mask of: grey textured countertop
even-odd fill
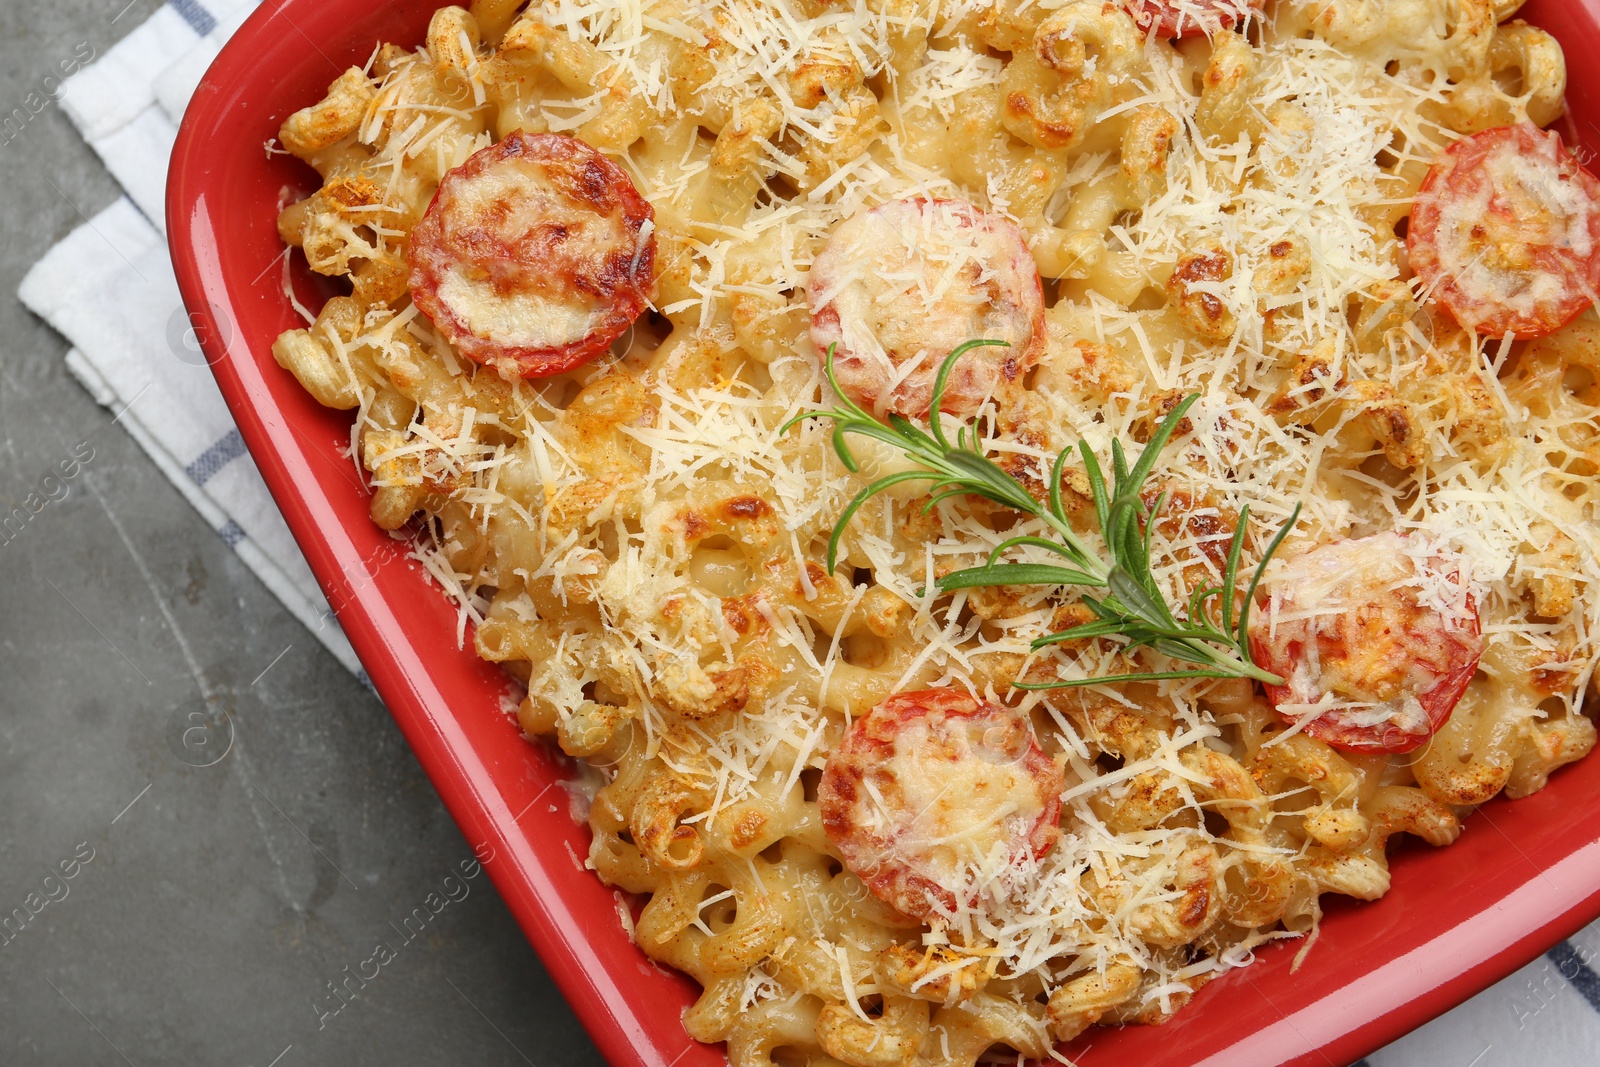
[[[15,301],[24,272],[51,246],[118,196],[118,188],[58,110],[48,105],[0,141],[0,516],[39,491],[52,499],[20,532],[0,539],[0,1066],[202,1064],[254,1065],[591,1064],[600,1060],[485,877],[459,877],[471,854],[378,698],[351,678],[283,608],[64,368],[65,342]],[[1566,981],[1600,948],[1600,936],[1589,933],[1371,1058],[1372,1067],[1488,1067],[1502,1063],[1593,1064],[1591,1000],[1600,1006],[1600,993]],[[44,87],[62,59],[105,50],[159,7],[158,0],[0,0],[0,119]],[[232,735],[183,740],[203,691],[215,694],[230,711]],[[368,982],[350,975],[380,941],[400,949]],[[401,925],[433,893],[450,902],[410,937]],[[1570,1055],[1555,1059],[1523,1041],[1553,1024]],[[66,489],[46,480],[63,462],[83,465]],[[358,991],[346,1004],[333,987]]]
[[[276,1064],[590,1064],[600,1060],[485,876],[451,883],[454,897],[342,1011],[331,990],[400,924],[472,854],[378,699],[349,676],[278,603],[64,368],[65,342],[21,307],[13,295],[25,271],[55,242],[116,198],[119,188],[53,105],[0,146],[0,513],[11,513],[59,463],[93,454],[70,488],[0,549],[0,918],[20,907],[29,920],[0,931],[0,1065]],[[0,115],[20,105],[84,41],[100,53],[157,9],[149,0],[0,0]],[[211,767],[179,743],[204,685],[221,696],[235,726],[231,751]]]

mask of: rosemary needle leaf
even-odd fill
[[[1288,520],[1283,524],[1263,555],[1256,569],[1251,582],[1242,600],[1237,631],[1237,642],[1248,656],[1249,647],[1248,622],[1251,604],[1269,562],[1298,520],[1303,504],[1297,503]]]
[[[987,564],[992,567],[1004,553],[1015,547],[1025,545],[1043,549],[1070,559],[1074,558],[1074,554],[1068,547],[1045,538],[1033,536],[1017,536],[1001,542],[989,554]],[[1093,581],[1088,584],[1099,585],[1099,581]]]
[[[1147,585],[1132,574],[1119,567],[1114,569],[1108,579],[1109,589],[1121,604],[1133,615],[1141,621],[1175,630],[1177,624],[1164,600],[1152,594]]]
[[[1162,637],[1153,637],[1148,643],[1155,650],[1174,659],[1189,662],[1195,662],[1192,648],[1185,642],[1191,638],[1178,639]]]
[[[1118,683],[1178,679],[1225,678],[1238,677],[1236,673],[1218,670],[1191,670],[1132,673],[1109,676],[1102,676],[1068,679],[1045,683],[1012,682],[1012,688],[1029,691],[1049,691]]]
[[[1108,621],[1116,621],[1125,626],[1126,622],[1121,613],[1110,608],[1100,599],[1085,595],[1081,598],[1081,602],[1090,608],[1100,619]]]
[[[947,499],[971,494],[969,489],[959,487],[952,489],[948,489],[931,496],[921,509],[924,514],[931,513],[938,504]]]
[[[1082,571],[1042,564],[1000,564],[991,566],[972,568],[954,572],[937,580],[939,590],[947,592],[958,589],[1018,585],[1098,585],[1099,581],[1095,576]]]
[[[1112,444],[1113,474],[1113,487],[1117,496],[1123,495],[1123,487],[1128,483],[1128,469],[1124,449],[1120,439],[1113,439]]]
[[[1159,456],[1188,412],[1199,399],[1199,394],[1190,394],[1167,415],[1147,444],[1139,461],[1129,475],[1134,491],[1149,477]]]
[[[1105,479],[1097,458],[1086,441],[1080,441],[1079,450],[1083,458],[1085,472],[1090,484],[1099,525],[1102,530],[1110,529],[1110,503],[1107,495]]]
[[[1206,614],[1206,604],[1210,599],[1221,597],[1225,587],[1221,586],[1201,586],[1192,593],[1190,599],[1188,617],[1196,625],[1210,626],[1209,618]],[[1231,629],[1225,626],[1221,632],[1225,635],[1232,633]]]
[[[859,465],[846,441],[846,422],[841,421],[836,423],[832,437],[834,448],[844,466],[852,473],[858,473]]]
[[[857,493],[844,510],[830,538],[828,547],[827,570],[831,574],[836,567],[839,543],[850,519],[870,498],[894,485],[915,480],[931,480],[939,478],[934,473],[925,471],[903,471],[882,478]]]
[[[1031,643],[1031,647],[1036,650],[1054,644],[1078,640],[1118,635],[1124,633],[1125,625],[1121,620],[1108,620],[1084,624],[1034,639]]]
[[[1155,521],[1149,521],[1146,525],[1143,538],[1139,545],[1140,553],[1140,566],[1135,568],[1136,572],[1148,574],[1150,570],[1151,548],[1155,531],[1157,527]],[[1157,497],[1156,501],[1150,510],[1151,520],[1160,513],[1166,501],[1166,493],[1164,489]]]
[[[1049,504],[1051,513],[1060,521],[1064,523],[1068,521],[1063,502],[1061,489],[1066,463],[1074,450],[1064,447],[1057,456],[1052,467],[1049,489]]]
[[[1222,617],[1222,628],[1225,633],[1233,633],[1232,617],[1234,608],[1233,597],[1227,594],[1236,588],[1238,572],[1249,519],[1249,507],[1247,503],[1241,509],[1237,527],[1231,541],[1222,584],[1214,593],[1220,598]],[[1198,614],[1191,611],[1191,618]]]

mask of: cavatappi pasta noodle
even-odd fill
[[[1411,278],[1404,235],[1412,204],[1440,151],[1466,134],[1559,117],[1566,78],[1561,48],[1504,0],[1292,0],[1163,4],[1211,30],[1170,41],[1103,0],[484,0],[436,12],[424,48],[388,44],[282,127],[282,145],[321,172],[321,191],[284,209],[279,229],[317,271],[352,283],[273,353],[321,403],[354,412],[353,455],[372,479],[372,519],[385,530],[421,529],[420,558],[460,605],[463,639],[528,683],[519,723],[604,773],[589,813],[597,877],[644,899],[634,940],[704,986],[684,1025],[735,1063],[971,1064],[987,1055],[1042,1057],[1092,1024],[1161,1022],[1264,941],[1314,932],[1324,892],[1374,900],[1390,887],[1385,845],[1398,832],[1447,846],[1468,809],[1501,793],[1523,797],[1591,748],[1600,566],[1595,524],[1600,451],[1600,321],[1592,310],[1537,340],[1484,339],[1458,327]],[[1156,575],[1176,605],[1218,575],[1242,507],[1269,530],[1302,501],[1305,513],[1269,574],[1269,589],[1318,547],[1371,536],[1411,546],[1481,618],[1482,657],[1452,715],[1426,745],[1407,753],[1336,748],[1272,703],[1251,682],[1185,679],[1025,694],[1010,682],[1109,675],[1130,667],[1115,640],[1084,640],[1030,652],[1031,639],[1089,618],[1074,589],[1036,586],[937,593],[934,580],[1039,524],[966,497],[923,510],[914,485],[871,501],[845,533],[840,567],[825,570],[827,536],[848,498],[903,459],[862,442],[863,473],[843,469],[820,422],[779,429],[828,398],[811,332],[815,262],[838,228],[887,203],[975,204],[997,248],[1020,236],[1043,278],[1043,329],[1026,361],[989,376],[979,421],[992,454],[1041,493],[1053,452],[1083,437],[1104,457],[1113,438],[1140,442],[1183,395],[1200,393],[1154,472],[1168,502],[1152,533]],[[409,241],[446,174],[516,132],[575,136],[623,171],[652,209],[654,302],[601,360],[548,378],[506,378],[466,358],[411,300]],[[913,919],[870,892],[822,825],[818,781],[848,729],[891,696],[935,686],[966,692],[1030,725],[1060,809],[1040,851],[979,856],[967,887]],[[1075,516],[1093,514],[1081,469],[1067,468],[1065,496]],[[1055,810],[1016,781],[1032,812]]]

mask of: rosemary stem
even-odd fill
[[[1165,492],[1147,510],[1139,495],[1162,450],[1200,394],[1189,395],[1168,413],[1131,466],[1121,441],[1112,440],[1110,480],[1092,449],[1084,442],[1058,453],[1049,475],[1048,504],[1037,499],[1029,488],[988,456],[977,426],[962,423],[953,442],[944,433],[940,410],[947,381],[956,361],[971,348],[1005,342],[976,339],[954,349],[941,364],[931,396],[928,430],[922,430],[900,413],[877,419],[844,393],[836,379],[831,345],[823,367],[839,403],[833,409],[801,414],[784,424],[783,431],[811,416],[834,421],[833,447],[850,472],[860,468],[844,437],[854,433],[896,446],[920,468],[882,475],[855,495],[837,520],[828,547],[828,568],[833,567],[844,530],[859,508],[874,496],[904,482],[928,481],[929,508],[950,497],[971,495],[1039,520],[1060,539],[1060,545],[1032,534],[1006,537],[988,556],[985,564],[946,575],[938,583],[947,591],[1015,584],[1049,584],[1110,590],[1097,598],[1083,597],[1100,621],[1044,637],[1034,647],[1082,636],[1120,636],[1128,639],[1128,654],[1144,646],[1196,669],[1111,676],[1101,681],[1206,677],[1243,677],[1277,686],[1285,680],[1254,664],[1247,634],[1247,612],[1265,564],[1285,538],[1299,513],[1298,507],[1267,549],[1247,590],[1237,628],[1224,607],[1225,630],[1218,630],[1203,609],[1210,595],[1234,596],[1234,589],[1198,590],[1189,603],[1190,618],[1180,623],[1152,569],[1151,540]],[[1065,467],[1074,454],[1081,460],[1104,543],[1102,552],[1090,546],[1070,524],[1061,494]],[[1001,561],[1004,551],[1021,546],[1047,548],[1073,565]],[[1223,584],[1234,587],[1249,509],[1245,509],[1232,545]]]
[[[1103,561],[1088,548],[1068,524],[1058,519],[1048,509],[1040,509],[1032,513],[1037,517],[1049,525],[1076,554],[1078,558],[1074,561],[1082,570],[1099,578],[1102,586],[1106,584],[1113,567]]]
[[[1202,655],[1206,661],[1237,675],[1247,677],[1271,685],[1285,685],[1285,679],[1258,666],[1254,662],[1229,655],[1212,644],[1210,639],[1192,638],[1185,643]]]

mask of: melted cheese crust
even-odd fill
[[[1219,33],[1230,28],[1264,7],[1264,0],[1123,0],[1139,29],[1161,37]]]
[[[1004,217],[988,216],[964,201],[919,199],[894,201],[846,220],[834,232],[813,265],[808,285],[813,346],[821,353],[836,345],[835,368],[840,387],[864,408],[880,414],[928,415],[937,368],[956,347],[975,338],[1003,341],[1006,346],[975,350],[957,364],[944,393],[944,411],[969,416],[1003,387],[1008,387],[1037,362],[1045,343],[1044,305],[1038,272],[1022,232]]]
[[[1492,130],[1451,148],[1424,183],[1414,220],[1427,240],[1411,239],[1412,264],[1427,285],[1438,289],[1442,300],[1462,325],[1497,337],[1512,332],[1533,336],[1551,332],[1595,301],[1600,292],[1600,183],[1582,171],[1553,135],[1546,135],[1531,126]]]
[[[922,918],[971,903],[970,871],[1002,868],[1045,854],[1059,836],[1057,817],[1063,774],[1040,750],[1027,721],[998,706],[979,702],[959,690],[929,690],[893,696],[853,725],[846,739],[829,759],[820,787],[819,803],[825,828],[851,868],[877,895],[905,914]]]
[[[1342,747],[1408,751],[1423,743],[1454,707],[1484,650],[1475,599],[1462,561],[1443,556],[1424,539],[1386,533],[1319,546],[1288,561],[1269,586],[1252,635],[1259,662],[1286,677],[1286,684],[1268,691],[1279,711],[1315,736]]]
[[[322,190],[284,212],[279,228],[315,268],[354,285],[273,352],[321,401],[355,411],[352,456],[373,479],[373,518],[387,529],[423,528],[417,558],[460,605],[460,638],[528,683],[518,722],[595,768],[589,863],[607,884],[640,896],[635,941],[703,986],[684,1026],[742,1067],[764,1067],[773,1048],[851,1063],[972,1064],[991,1049],[1041,1059],[1091,1025],[1161,1021],[1268,941],[1314,930],[1324,892],[1371,900],[1388,890],[1387,840],[1402,831],[1442,847],[1460,833],[1460,812],[1497,794],[1524,796],[1595,744],[1588,717],[1600,628],[1600,324],[1588,316],[1540,340],[1484,344],[1423,308],[1395,233],[1434,158],[1458,134],[1560,113],[1560,47],[1485,0],[1278,0],[1247,30],[1171,42],[1142,35],[1121,4],[1090,0],[723,0],[547,0],[441,9],[422,51],[390,46],[285,125],[283,142],[323,174]],[[808,306],[816,260],[840,228],[883,204],[958,197],[1020,229],[1046,285],[1044,341],[1035,370],[985,412],[982,439],[1017,476],[1040,488],[1055,450],[1084,438],[1107,465],[1112,439],[1138,443],[1179,397],[1202,394],[1152,476],[1172,504],[1152,534],[1155,575],[1175,605],[1215,580],[1243,505],[1251,506],[1246,567],[1298,501],[1306,511],[1273,575],[1311,545],[1401,530],[1470,570],[1486,646],[1479,673],[1434,742],[1410,756],[1348,757],[1285,722],[1251,686],[1206,681],[1103,685],[1067,694],[1016,693],[1013,680],[1107,676],[1130,665],[1112,640],[1031,650],[1032,639],[1086,619],[1075,589],[931,592],[938,574],[977,563],[1002,539],[1045,530],[971,501],[875,500],[846,532],[840,569],[824,569],[828,533],[846,501],[900,458],[862,450],[862,475],[842,469],[820,424],[780,433],[786,419],[826,401]],[[475,367],[407,300],[405,247],[444,174],[516,129],[573,133],[623,168],[656,213],[658,308],[615,346],[619,358],[534,384]],[[915,921],[875,898],[823,831],[817,780],[855,721],[895,693],[951,686],[1026,716],[1045,755],[1064,764],[1059,841],[1047,854],[967,865],[972,892]],[[1087,538],[1095,535],[1082,471],[1069,469],[1063,495]]]
[[[651,213],[622,172],[585,145],[569,138],[513,137],[483,151],[445,176],[424,220],[411,232],[411,295],[462,352],[510,377],[558,372],[603,351],[641,311],[650,285],[654,253]]]

